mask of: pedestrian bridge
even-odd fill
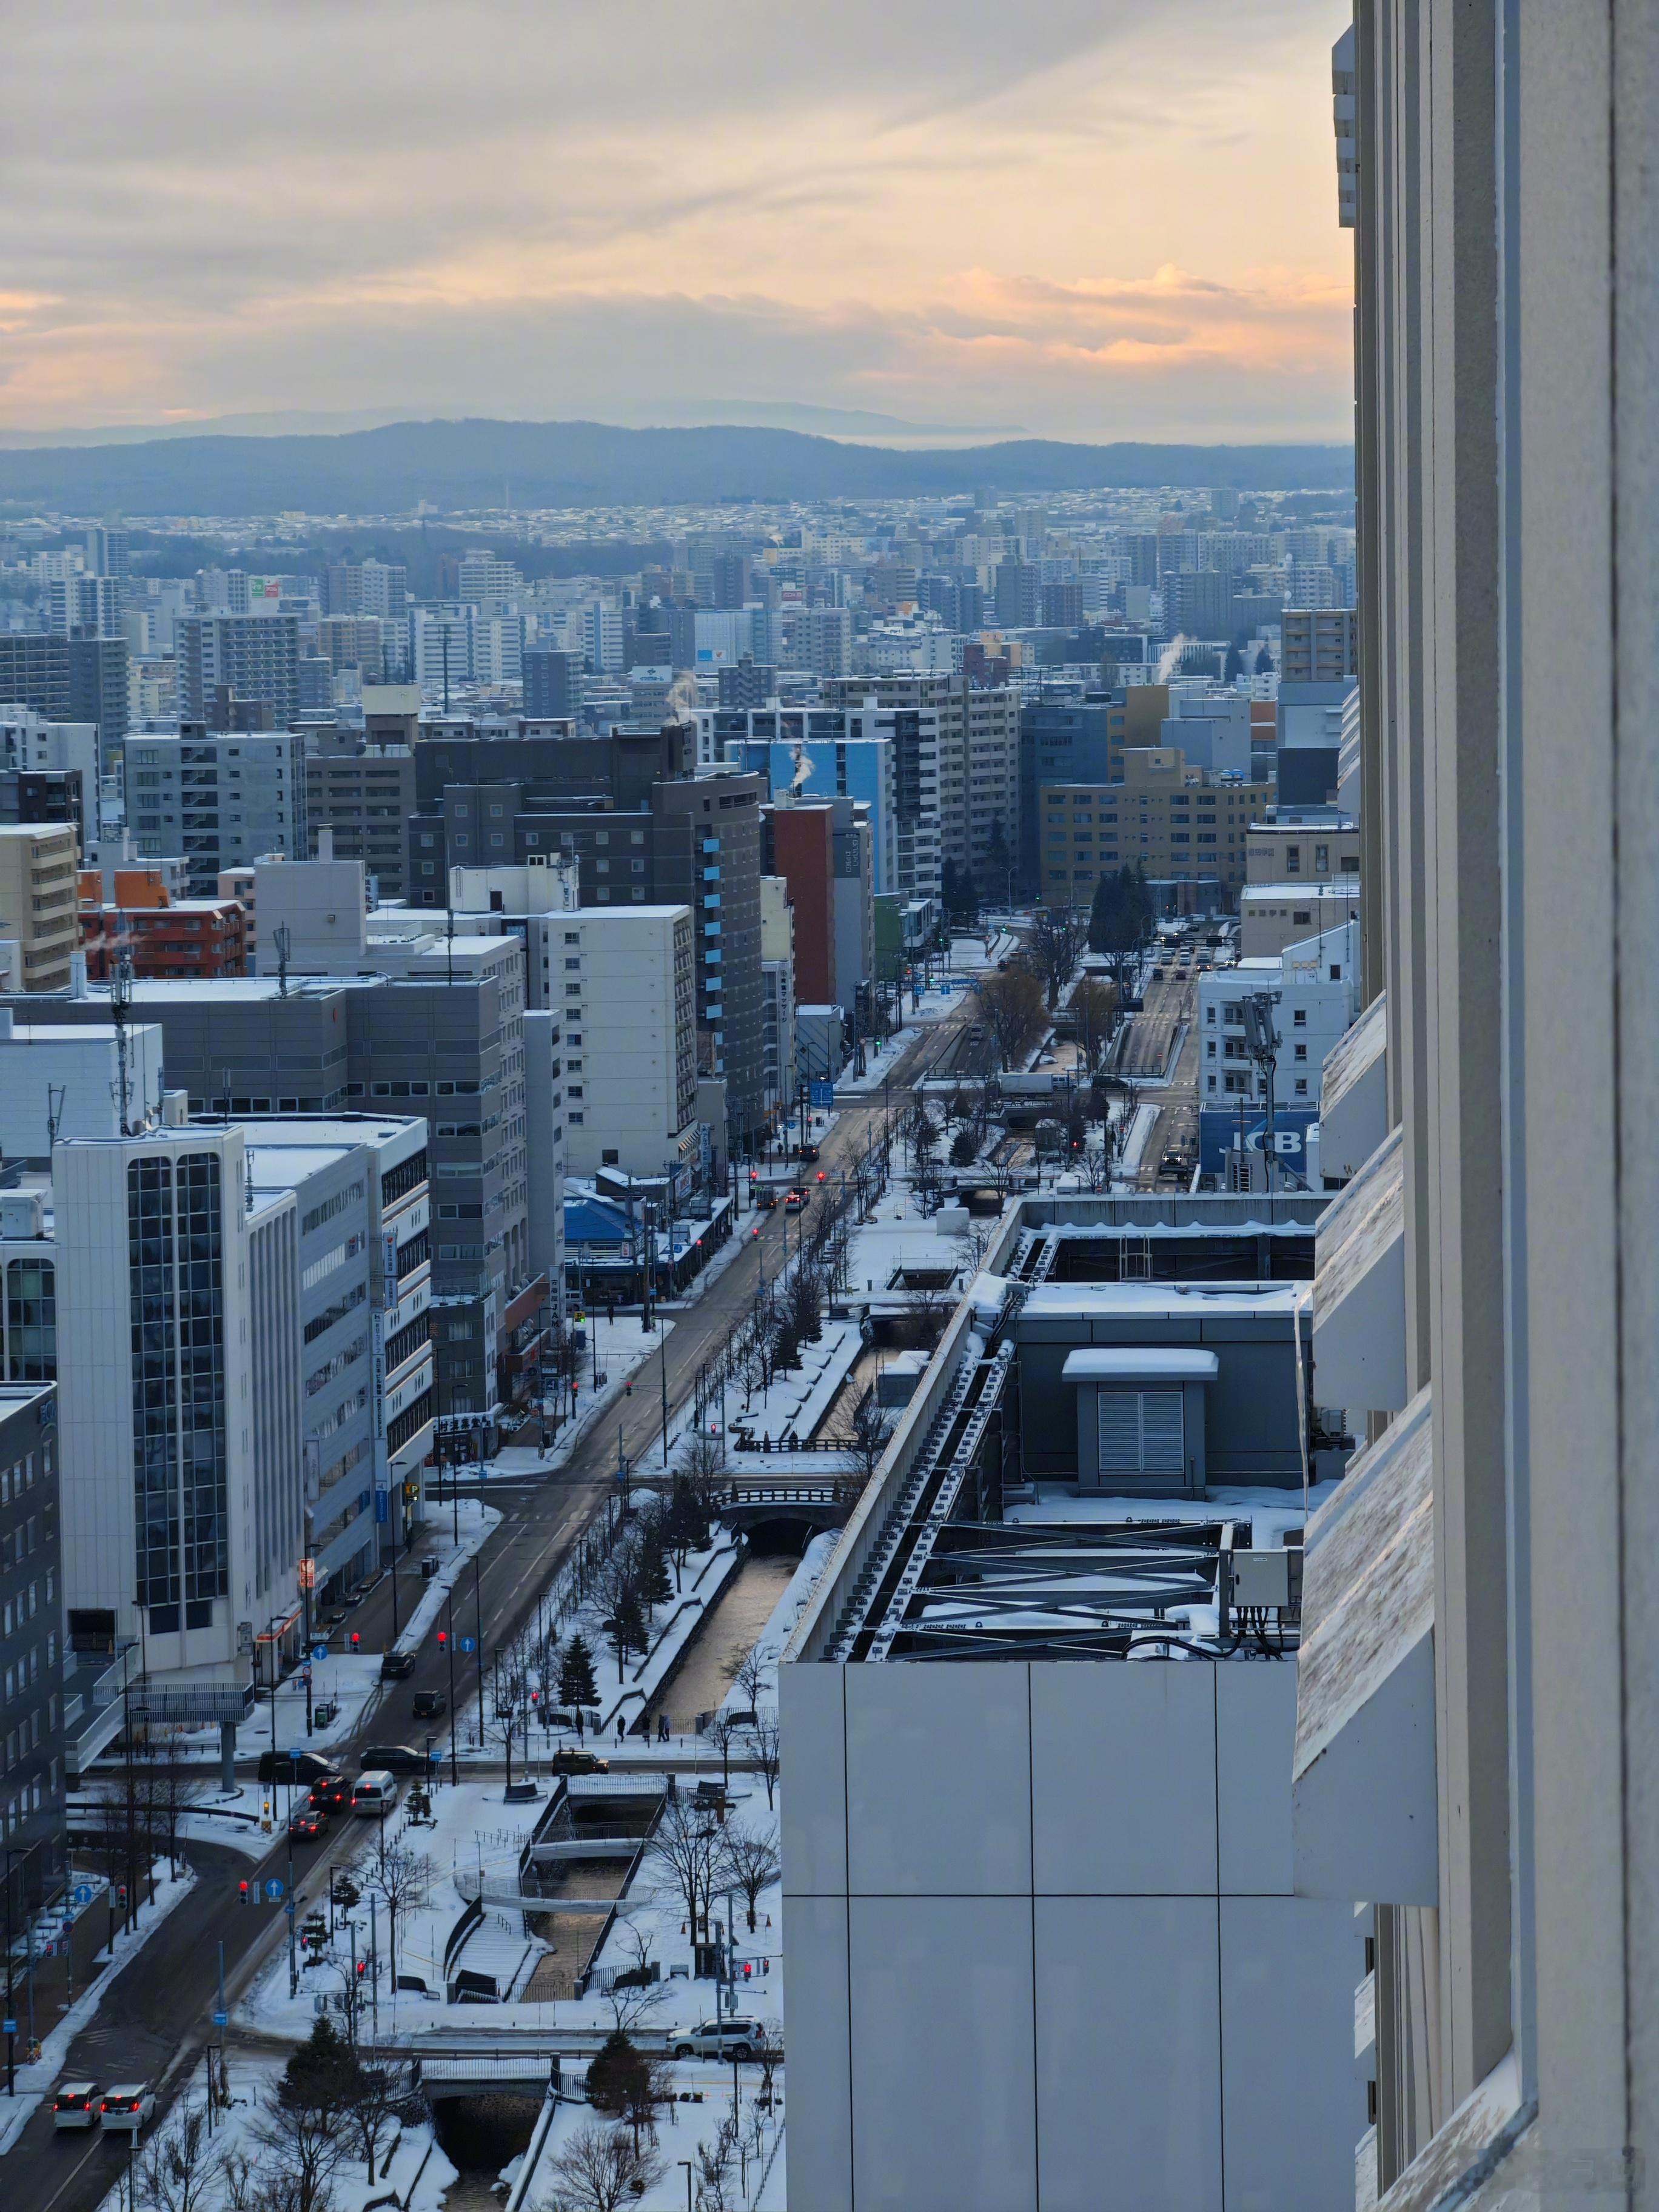
[[[772,1522],[792,1522],[817,1530],[842,1526],[864,1486],[862,1475],[817,1468],[798,1470],[775,1467],[763,1474],[736,1476],[728,1480],[720,1513],[722,1522],[734,1529],[745,1530]]]

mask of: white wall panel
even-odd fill
[[[787,1965],[785,2034],[789,2070],[785,2145],[788,2203],[793,2212],[853,2212],[850,2052],[848,2036],[848,1910],[845,1899],[785,1897],[782,1936]]]
[[[1296,1720],[1297,1668],[1293,1660],[1274,1664],[1237,1664],[1216,1668],[1219,1885],[1223,1893],[1290,1894],[1293,1887],[1293,1850],[1291,1820],[1291,1781]]]
[[[1222,2051],[1226,2085],[1224,2130],[1228,2212],[1323,2212],[1352,2200],[1352,2148],[1368,2125],[1364,2087],[1353,2053],[1353,1992],[1363,1976],[1362,1925],[1349,1905],[1293,1898],[1224,1898],[1220,1903]]]
[[[844,1893],[847,1888],[846,1807],[843,1689],[848,1670],[836,1664],[793,1664],[780,1670],[781,1871],[786,1893],[802,1895]]]
[[[848,1887],[854,1894],[1029,1893],[1031,1882],[1028,1669],[1023,1663],[972,1662],[960,1665],[851,1666],[846,1669]]]
[[[1213,1666],[1150,1662],[1133,1665],[1041,1665],[1032,1668],[1032,1761],[1036,1889],[1039,1894],[1214,1893],[1217,1869]]]
[[[1041,2212],[1222,2212],[1221,2076],[1216,1903],[1212,1898],[1038,1898],[1035,1906]],[[1273,2038],[1278,2063],[1285,2063],[1282,2039]],[[1227,2212],[1238,2212],[1230,2191]]]
[[[1027,1898],[854,1898],[850,1904],[854,2185],[857,2212],[1036,2212],[1036,2191],[1030,1901]],[[915,1668],[917,1675],[957,1671]]]

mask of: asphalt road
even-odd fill
[[[263,1862],[217,1844],[191,1844],[188,1852],[200,1881],[107,1991],[94,2021],[74,2042],[60,2078],[150,2079],[159,2085],[158,2114],[199,2067],[217,1994],[219,1945],[223,1944],[227,1995],[232,2006],[271,1948],[287,1937],[281,1908],[240,1903],[239,1881],[289,1877],[289,1840],[279,1835]],[[478,1656],[507,1640],[533,1614],[538,1599],[612,1487],[619,1444],[616,1407],[580,1442],[567,1465],[534,1486],[498,1494],[505,1516],[456,1590],[455,1634],[481,1634]],[[673,1313],[664,1353],[671,1413],[690,1397],[698,1370],[755,1295],[763,1267],[769,1280],[778,1273],[803,1218],[744,1209],[738,1229],[744,1248],[695,1303]],[[93,2212],[119,2172],[120,2149],[94,2136],[55,2134],[48,2102],[32,2118],[0,2167],[7,2194],[30,2212]],[[353,1741],[421,1742],[431,1724],[414,1722],[412,1703],[418,1690],[450,1690],[450,1658],[428,1637],[411,1678],[385,1685]],[[655,1358],[641,1370],[620,1413],[621,1444],[647,1474],[661,1434],[660,1369]],[[883,1112],[879,1090],[869,1102],[840,1105],[816,1166],[804,1170],[816,1210],[818,1168],[829,1177],[855,1157]],[[355,1840],[347,1821],[331,1836],[292,1853],[299,1917],[326,1890],[326,1865]],[[896,1062],[889,1099],[896,1113],[908,1098],[905,1086],[954,1046],[955,1020],[929,1030]],[[366,1649],[378,1649],[391,1638],[392,1590],[388,1581],[350,1616]],[[400,1575],[404,1618],[419,1597],[418,1577]],[[463,1700],[474,1685],[463,1683],[457,1654],[455,1691]]]

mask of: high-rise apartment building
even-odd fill
[[[11,964],[15,988],[31,994],[66,989],[70,981],[71,958],[79,945],[78,847],[75,830],[69,824],[0,824],[0,943],[17,947]]]
[[[1358,1996],[1376,2123],[1358,2144],[1356,2202],[1394,2208],[1637,2205],[1650,2194],[1659,2121],[1658,1742],[1648,1708],[1659,1654],[1654,1586],[1656,1376],[1649,1319],[1659,1293],[1650,1076],[1658,1054],[1650,920],[1659,847],[1652,651],[1659,208],[1649,130],[1659,18],[1645,5],[1477,8],[1364,5],[1334,55],[1340,203],[1355,239],[1361,878],[1366,1017],[1327,1066],[1321,1158],[1340,1152],[1352,1178],[1319,1225],[1312,1351],[1316,1401],[1341,1407],[1362,1450],[1306,1532],[1292,1814],[1297,1889],[1374,1912],[1371,1970]]]
[[[1282,683],[1339,683],[1352,678],[1358,673],[1358,615],[1356,607],[1307,609],[1286,606],[1280,616],[1281,638],[1280,676]]]
[[[96,723],[106,748],[125,733],[128,722],[128,649],[124,637],[32,633],[0,633],[0,704],[33,708],[54,720]]]
[[[351,732],[325,732],[308,738],[304,764],[307,841],[313,858],[323,830],[331,831],[333,854],[339,858],[362,860],[379,901],[401,900],[408,896],[406,821],[416,807],[413,754],[407,744],[378,744]]]
[[[0,1749],[0,1849],[3,1849],[7,1912],[24,1917],[60,1892],[67,1863],[63,1683],[65,1668],[62,1488],[58,1392],[50,1382],[0,1383],[0,1680],[5,1688],[4,1734]]]
[[[526,717],[574,719],[580,713],[583,686],[583,657],[580,653],[548,647],[526,647],[523,656],[523,696]]]
[[[220,872],[251,863],[261,854],[276,853],[300,860],[308,852],[305,738],[289,731],[211,732],[199,726],[177,737],[144,735],[126,745],[124,755],[126,815],[141,857],[182,853],[189,869],[189,890],[198,896],[215,890]],[[265,628],[277,618],[251,618],[254,627]]]
[[[206,721],[216,689],[226,685],[240,701],[268,702],[272,711],[272,728],[290,729],[299,712],[299,622],[294,614],[243,614],[183,615],[176,624],[180,715],[188,720]]]
[[[697,1164],[696,923],[689,906],[580,909],[557,917],[549,989],[562,1026],[568,1166],[570,1173],[590,1177],[602,1167],[646,1178],[672,1173],[689,1185]]]

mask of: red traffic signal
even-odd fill
[[[752,1167],[750,1171],[750,1179],[752,1183],[758,1182],[758,1170]]]
[[[360,1645],[360,1632],[353,1631],[350,1634],[350,1644],[354,1652],[357,1650]]]
[[[251,1886],[248,1881],[243,1880],[239,1882],[240,1902],[246,1905],[251,1901]]]
[[[447,1646],[447,1631],[441,1628],[437,1632],[437,1643],[440,1650]]]
[[[532,1687],[530,1692],[530,1701],[533,1706],[538,1702],[539,1692]]]
[[[825,1182],[826,1177],[825,1171],[820,1170],[817,1173],[817,1181],[820,1183]]]
[[[356,1974],[360,1978],[365,1976],[367,1961],[360,1959],[356,1963]]]

